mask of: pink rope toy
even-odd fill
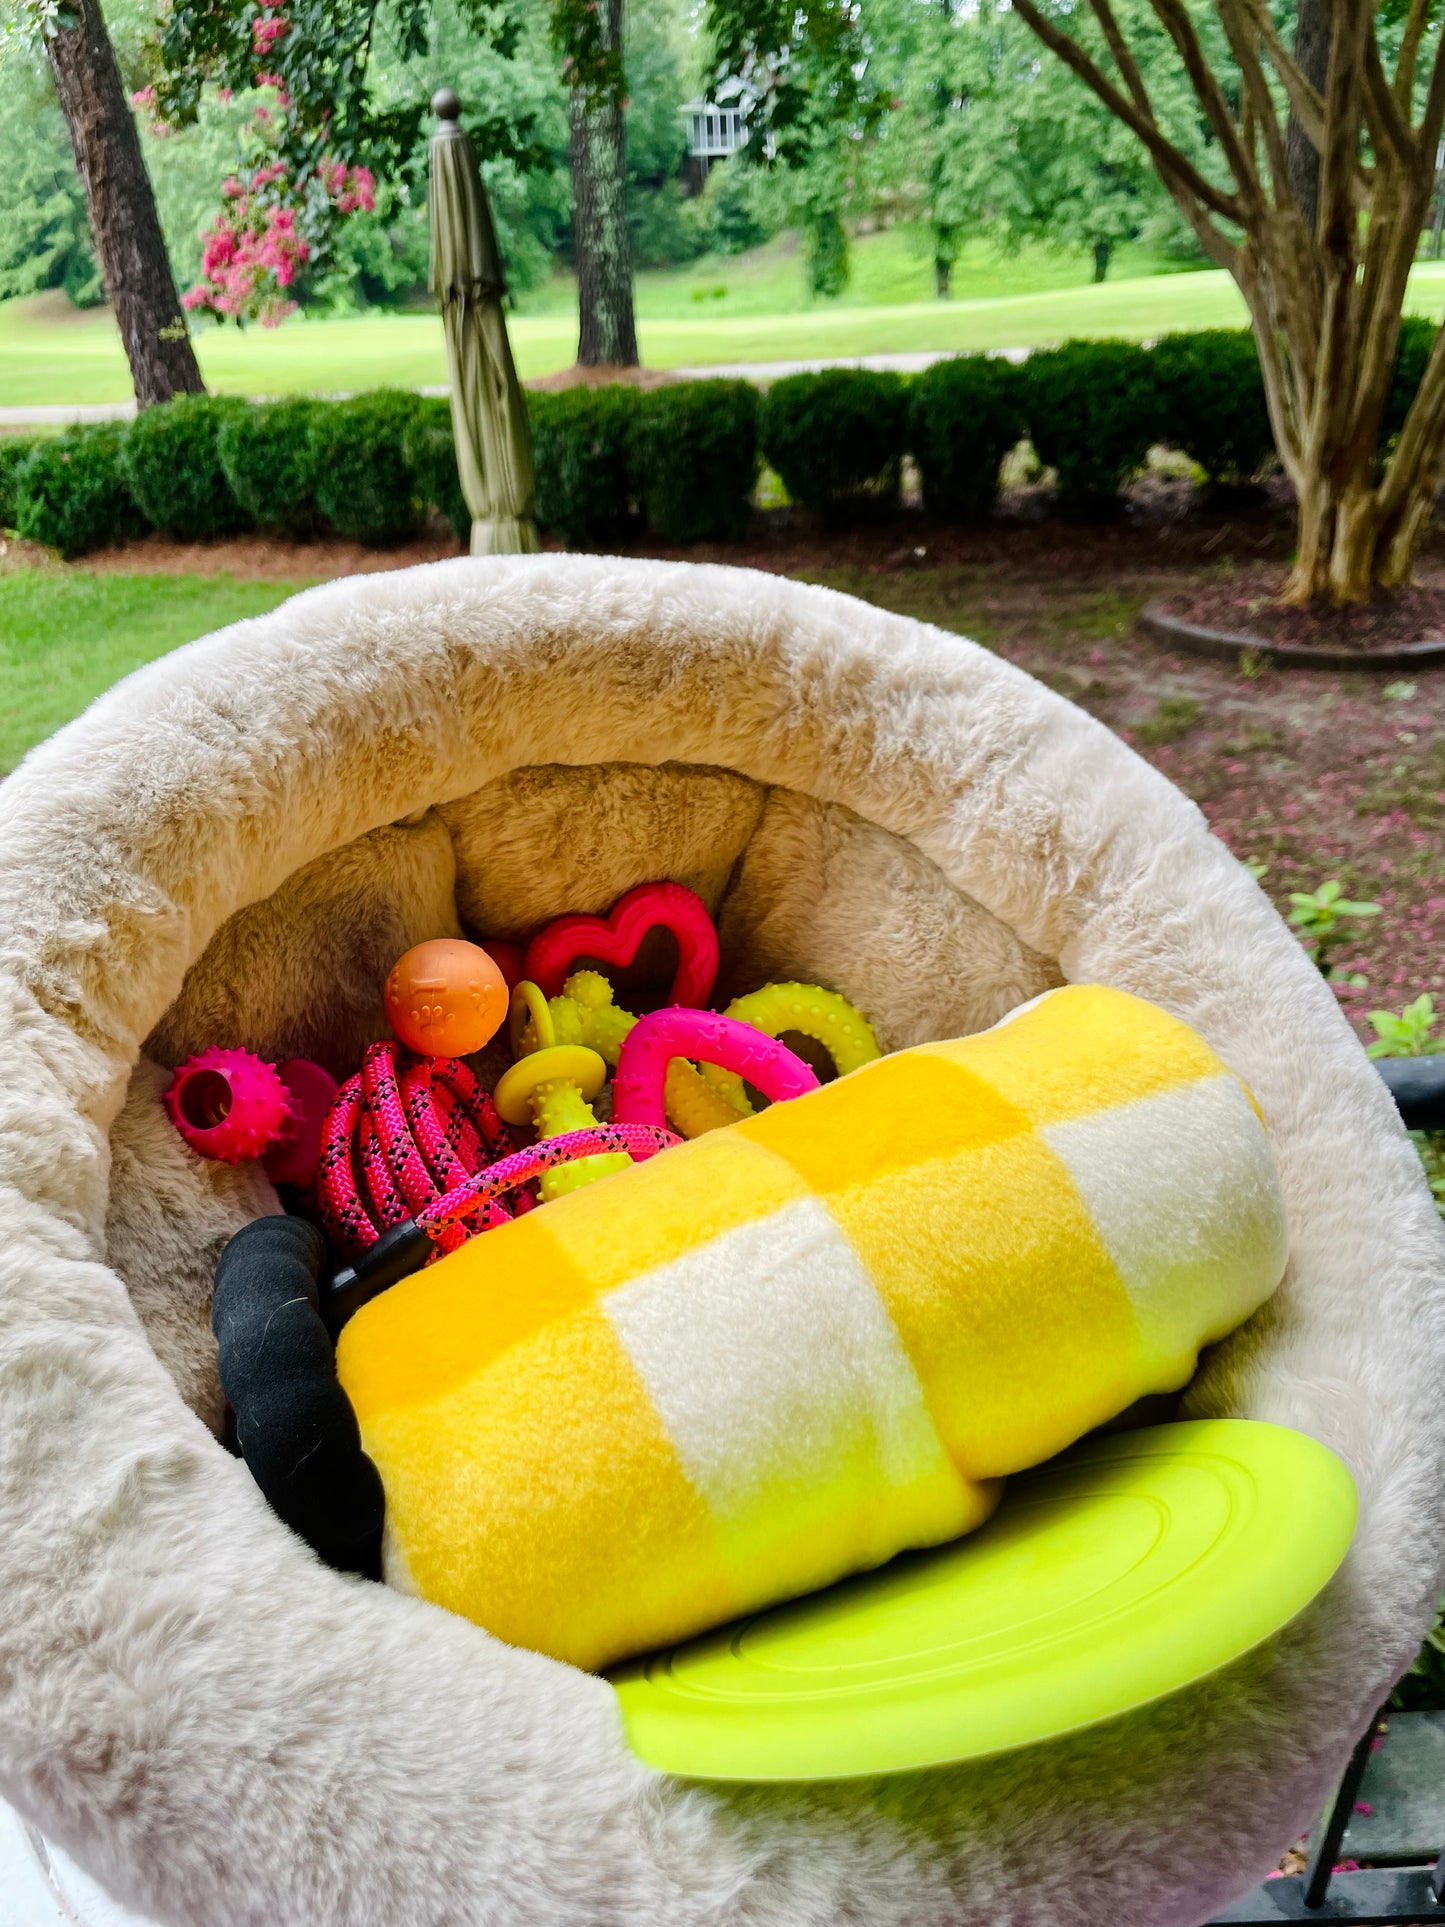
[[[743,1021],[704,1011],[672,1007],[641,1017],[622,1043],[613,1091],[613,1122],[658,1126],[664,1124],[664,1086],[669,1062],[677,1056],[708,1063],[736,1073],[773,1102],[794,1098],[818,1087],[818,1079],[810,1067],[784,1045]]]
[[[680,1141],[668,1131],[605,1127],[564,1134],[518,1151],[514,1137],[468,1067],[458,1059],[415,1058],[393,1041],[370,1045],[360,1071],[339,1090],[325,1121],[316,1180],[318,1206],[324,1227],[335,1244],[351,1258],[361,1258],[388,1230],[414,1222],[443,1253],[455,1250],[471,1236],[511,1219],[501,1198],[559,1164],[602,1151],[625,1151],[639,1160]],[[513,1207],[518,1213],[533,1208],[534,1201],[523,1192]]]
[[[350,1256],[360,1256],[387,1229],[408,1221],[462,1185],[484,1167],[515,1152],[517,1143],[469,1068],[460,1059],[416,1057],[389,1039],[369,1046],[361,1070],[341,1087],[326,1118],[316,1178],[318,1205],[324,1228],[335,1244]],[[512,1216],[496,1199],[484,1199],[464,1222],[449,1223],[446,1249],[453,1249],[475,1233],[506,1221]]]
[[[371,1220],[358,1196],[348,1216],[355,1263],[337,1272],[321,1289],[322,1313],[334,1333],[368,1301],[439,1255],[456,1250],[475,1231],[508,1220],[501,1198],[563,1162],[610,1152],[625,1152],[638,1163],[682,1141],[666,1130],[630,1124],[608,1124],[566,1133],[512,1152],[431,1199],[412,1215],[395,1218],[382,1230]],[[336,1201],[338,1187],[333,1169],[325,1189],[318,1183],[318,1193],[331,1199],[323,1208],[329,1229],[340,1222]],[[338,1161],[350,1158],[350,1138],[338,1138]],[[362,1223],[370,1236],[362,1249],[356,1228]],[[365,1069],[358,1080],[365,1087]]]

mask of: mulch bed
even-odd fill
[[[1420,645],[1436,644],[1445,655],[1445,582],[1425,574],[1414,587],[1368,605],[1337,610],[1284,607],[1277,600],[1286,573],[1277,566],[1258,564],[1223,576],[1205,577],[1157,604],[1158,613],[1197,631],[1226,636],[1237,645],[1241,640],[1277,650],[1283,658],[1295,650],[1312,654],[1327,650],[1337,661],[1353,655],[1363,661],[1420,652]]]

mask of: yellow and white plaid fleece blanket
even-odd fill
[[[337,1367],[387,1491],[387,1577],[517,1643],[593,1669],[976,1527],[995,1505],[1000,1477],[1042,1461],[1145,1394],[1183,1386],[1202,1347],[1240,1324],[1277,1286],[1286,1258],[1284,1210],[1267,1137],[1246,1089],[1190,1028],[1150,1004],[1105,987],[1053,991],[983,1035],[911,1049],[572,1194],[481,1237],[370,1303],[341,1333]]]

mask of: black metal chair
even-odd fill
[[[1270,1878],[1213,1918],[1210,1927],[1268,1927],[1277,1922],[1342,1922],[1354,1927],[1397,1927],[1445,1921],[1445,1713],[1390,1713],[1382,1708],[1357,1744],[1331,1803],[1312,1832],[1304,1871]],[[1445,1132],[1445,1055],[1431,1058],[1378,1060],[1378,1067],[1408,1128]],[[1412,1789],[1424,1786],[1434,1797],[1412,1798]]]

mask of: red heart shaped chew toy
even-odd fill
[[[584,957],[605,965],[624,966],[631,963],[648,931],[659,926],[671,932],[678,946],[678,964],[669,995],[670,1004],[704,1009],[712,992],[718,970],[719,950],[716,930],[701,898],[675,881],[643,883],[623,895],[606,918],[573,914],[557,919],[534,938],[527,949],[523,974],[549,998],[560,995],[573,963]]]

